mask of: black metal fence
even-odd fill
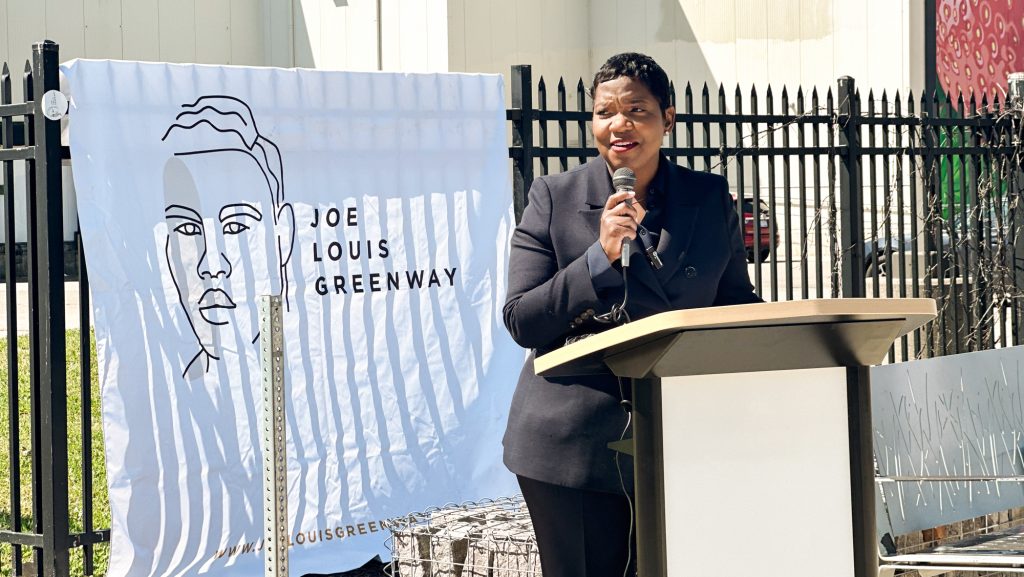
[[[88,575],[94,572],[94,543],[109,541],[109,529],[97,530],[92,526],[94,501],[92,445],[93,436],[91,372],[88,285],[80,245],[76,267],[82,273],[79,285],[81,341],[75,348],[81,351],[78,382],[68,382],[65,314],[65,249],[63,220],[62,159],[69,156],[60,143],[60,122],[44,118],[39,105],[45,92],[59,89],[59,57],[56,43],[46,42],[33,45],[32,60],[25,65],[22,79],[24,102],[13,103],[11,71],[5,63],[0,76],[0,174],[3,187],[4,247],[16,247],[17,221],[27,227],[27,294],[27,302],[20,302],[16,282],[5,282],[6,318],[6,377],[2,423],[5,478],[0,480],[0,505],[0,574],[70,575],[72,550],[80,550],[76,565]],[[28,305],[28,329],[28,364],[18,349],[18,308]],[[17,279],[19,251],[5,250],[3,257],[4,279]],[[79,428],[74,436],[82,438],[75,455],[69,454],[69,423]],[[69,486],[83,496],[75,511],[70,509]],[[68,400],[71,389],[77,387],[76,406],[69,410]],[[80,463],[72,478],[68,460]],[[22,403],[26,395],[30,402],[26,416]],[[22,505],[26,500],[32,504],[27,511]]]
[[[697,94],[688,84],[680,95],[673,89],[677,123],[662,151],[672,160],[693,169],[715,172],[728,178],[746,234],[751,277],[759,294],[770,301],[830,297],[926,297],[938,300],[940,316],[934,322],[899,341],[889,352],[889,362],[1020,344],[1023,247],[1020,236],[1020,107],[1000,105],[1000,101],[952,100],[942,95],[869,95],[863,100],[852,78],[844,77],[823,95],[816,90],[774,93],[770,86],[764,92],[702,88]],[[544,78],[533,85],[530,66],[516,66],[512,72],[512,120],[515,209],[518,217],[526,203],[526,192],[535,175],[564,171],[598,154],[588,143],[590,114],[584,80],[576,82],[574,111],[566,105],[571,88],[560,78],[552,100]]]
[[[902,340],[890,350],[889,361],[1019,344],[1023,279],[1021,272],[1019,117],[1015,106],[914,95],[861,99],[852,79],[842,78],[835,92],[763,92],[749,92],[685,88],[676,104],[678,122],[664,150],[669,158],[693,169],[715,171],[729,179],[748,238],[751,274],[758,292],[768,300],[873,296],[924,296],[938,299],[941,313],[936,321]],[[25,102],[12,103],[11,77],[5,65],[0,85],[0,171],[5,219],[4,246],[14,247],[19,213],[27,228],[28,302],[19,302],[15,282],[5,283],[7,315],[6,369],[0,431],[5,432],[0,469],[8,471],[0,481],[0,574],[59,576],[96,573],[94,545],[110,540],[109,530],[94,528],[94,503],[106,488],[94,485],[92,404],[88,277],[81,247],[77,247],[81,334],[75,368],[81,379],[68,383],[65,323],[61,161],[70,155],[60,144],[60,124],[38,113],[43,93],[58,89],[58,51],[55,43],[36,44],[23,77]],[[534,175],[566,170],[598,154],[589,143],[588,97],[582,80],[572,89],[559,80],[550,109],[547,85],[541,79],[534,90],[529,65],[512,69],[512,146],[515,211],[520,216]],[[28,364],[18,350],[18,308],[29,306]],[[16,250],[3,253],[4,279],[16,279]],[[575,109],[568,110],[569,91],[575,90]],[[81,437],[70,455],[68,436]],[[20,399],[30,399],[26,419]],[[69,486],[80,499],[69,498]]]

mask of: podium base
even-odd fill
[[[830,368],[688,376],[634,381],[634,434],[636,458],[638,570],[640,575],[694,576],[747,574],[754,566],[758,575],[773,577],[826,574],[837,577],[873,575],[877,559],[874,544],[874,498],[862,499],[860,491],[873,491],[868,443],[868,487],[864,486],[861,422],[865,413],[870,424],[870,407],[860,406],[862,397],[849,394],[866,386],[866,369]],[[737,527],[744,527],[744,536],[737,536]]]

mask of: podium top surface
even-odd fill
[[[830,366],[875,364],[880,361],[894,340],[916,329],[936,316],[935,300],[922,298],[859,298],[855,299],[818,299],[738,305],[669,311],[620,326],[578,341],[535,359],[535,373],[546,376],[575,375],[612,371],[623,376],[644,377],[658,372],[656,365],[673,344],[678,347],[683,344],[677,337],[688,333],[701,336],[674,350],[692,354],[690,361],[704,359],[708,356],[727,357],[729,370],[717,370],[713,364],[701,368],[701,362],[691,363],[690,374]],[[624,368],[624,357],[648,356],[641,368]],[[746,359],[737,365],[735,351],[727,350],[733,343]],[[674,370],[680,370],[680,354],[673,354]],[[812,349],[822,349],[824,356],[816,360]]]

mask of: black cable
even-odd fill
[[[610,311],[593,317],[595,321],[606,324],[622,324],[632,321],[625,309],[628,299],[628,274],[629,266],[622,268],[624,291],[623,299],[620,303],[613,305]]]
[[[614,459],[616,469],[620,483],[620,487],[627,500],[629,511],[629,527],[627,535],[627,558],[623,574],[623,577],[628,577],[629,571],[632,561],[632,547],[634,527],[634,518],[635,514],[633,502],[631,497],[625,486],[624,479],[619,461],[620,451],[615,451]],[[627,416],[626,424],[620,436],[619,441],[623,441],[627,432],[630,428],[631,424],[632,410],[632,405],[630,401],[626,399],[625,390],[622,377],[617,377],[620,393],[620,404]],[[630,384],[632,389],[632,379],[630,379]]]

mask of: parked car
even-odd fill
[[[890,267],[898,267],[900,263],[900,240],[897,236],[888,239],[880,238],[876,240],[872,239],[865,240],[864,248],[865,278],[873,278],[876,274],[881,277],[889,275]],[[913,242],[911,236],[908,234],[903,236],[902,242],[904,247],[904,261],[908,269],[911,263]],[[944,249],[949,246],[949,236],[943,231],[942,236],[942,244]],[[927,265],[923,259],[919,258],[919,270],[923,272]],[[923,250],[924,241],[919,239],[919,250]]]
[[[1008,261],[1013,253],[1013,235],[1011,231],[1012,213],[1007,194],[997,206],[986,205],[986,228],[984,232],[988,245],[987,250],[982,251],[974,237],[973,227],[978,225],[977,221],[962,223],[963,214],[956,212],[951,221],[942,223],[938,237],[931,243],[940,245],[928,247],[933,251],[931,258],[925,259],[925,231],[919,228],[917,242],[919,274],[923,275],[930,262],[935,267],[935,253],[941,255],[942,276],[950,278],[961,276],[965,272],[959,269],[967,262],[972,268],[977,259],[986,257],[1002,253]],[[875,241],[870,239],[865,242],[865,272],[868,277],[889,275],[891,269],[895,273],[900,265],[900,235],[895,233],[889,239],[879,238]],[[905,233],[902,237],[903,263],[906,268],[905,274],[908,279],[912,274],[911,268],[913,247],[912,237]],[[1018,255],[1013,268],[1020,271],[1024,263],[1024,255]],[[996,222],[1004,227],[1001,237],[994,228]],[[954,232],[954,240],[950,236],[950,231]],[[998,246],[1001,238],[1004,246]],[[974,213],[973,218],[981,216]]]
[[[868,239],[865,243],[865,276],[870,279],[877,273],[880,277],[888,275],[892,267],[900,267],[900,241],[898,237],[893,237],[887,240],[880,238],[876,241]],[[934,247],[942,256],[942,269],[945,277],[959,276],[961,271],[957,270],[957,265],[962,266],[968,259],[972,262],[980,257],[972,239],[958,238],[955,246],[951,246],[950,237],[947,231],[943,230],[940,235],[941,247]],[[904,262],[909,278],[912,259],[913,245],[911,235],[903,235]],[[919,273],[923,275],[928,264],[923,257],[925,242],[922,235],[918,240],[918,250],[922,252],[918,259]],[[995,254],[998,248],[998,239],[994,234],[989,240],[989,254]],[[1012,240],[1008,235],[1004,235],[1004,255],[1012,254]]]
[[[760,222],[758,223],[760,240],[759,245],[759,251],[756,262],[763,262],[768,259],[774,247],[778,246],[779,242],[778,232],[774,230],[774,241],[772,237],[774,228],[772,224],[769,208],[766,202],[760,199],[758,214]],[[755,229],[753,203],[752,199],[743,199],[743,208],[744,245],[746,249],[748,262],[755,262],[755,245],[754,241]]]

